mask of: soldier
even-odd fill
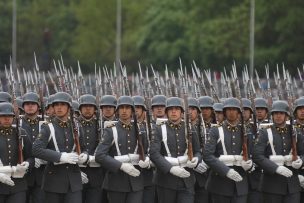
[[[155,176],[155,181],[157,189],[158,201],[160,203],[173,203],[177,202],[184,203],[194,202],[194,191],[195,177],[192,168],[196,167],[201,157],[201,153],[199,147],[199,142],[195,130],[192,131],[192,136],[193,156],[192,161],[188,159],[187,151],[189,150],[187,144],[187,135],[185,135],[185,124],[182,120],[182,114],[184,111],[183,103],[181,99],[177,97],[167,98],[165,111],[169,121],[164,122],[157,126],[151,141],[150,156],[157,169]]]
[[[242,98],[243,110],[243,116],[246,133],[248,137],[250,146],[249,147],[250,151],[249,152],[250,159],[252,159],[253,153],[253,145],[255,142],[257,135],[257,134],[254,130],[254,124],[251,120],[253,112],[252,106],[252,102],[248,99],[246,98]],[[262,199],[262,194],[260,191],[260,186],[262,174],[262,171],[260,167],[256,166],[255,165],[255,170],[251,171],[248,175],[249,186],[248,199],[248,203],[256,203],[263,202]]]
[[[107,170],[103,186],[107,190],[109,203],[125,203],[142,202],[144,185],[143,176],[141,172],[141,168],[146,168],[150,166],[149,157],[146,157],[144,161],[140,160],[138,155],[140,144],[138,141],[138,135],[136,131],[136,127],[137,123],[131,123],[132,114],[134,114],[134,103],[132,97],[126,96],[122,96],[118,98],[116,110],[119,119],[117,123],[110,126],[104,129],[103,137],[96,150],[96,161],[100,163]]]
[[[100,107],[102,115],[102,121],[112,121],[116,120],[115,115],[115,111],[117,103],[117,99],[114,96],[110,95],[103,95],[101,99]]]
[[[101,134],[100,136],[99,126],[96,119],[95,113],[97,109],[95,96],[88,94],[84,94],[79,99],[79,105],[80,115],[78,119],[80,125],[79,128],[80,135],[83,139],[86,149],[89,155],[89,160],[85,165],[81,166],[81,170],[87,175],[88,179],[88,183],[84,184],[82,194],[83,202],[91,203],[96,202],[100,203],[102,198],[102,185],[104,177],[104,174],[100,164],[96,163],[94,154],[97,146],[100,140]]]
[[[16,100],[18,106],[19,114],[20,115],[24,115],[24,110],[22,106],[23,102],[22,98],[21,97],[17,97]]]
[[[294,103],[294,113],[293,111],[296,120],[295,121],[295,128],[297,135],[297,137],[304,136],[304,97],[299,97],[301,98],[296,99]],[[301,202],[304,202],[304,189],[303,191],[304,185],[304,173],[303,169],[299,171],[299,179],[301,187],[302,187],[301,192]]]
[[[49,122],[54,116],[54,109],[52,104],[53,102],[54,95],[50,95],[47,100],[46,105],[46,107],[45,112],[48,117]]]
[[[24,117],[20,121],[20,125],[26,132],[32,144],[38,136],[39,132],[39,123],[42,119],[38,117],[39,111],[39,107],[40,103],[38,94],[31,92],[25,93],[22,98],[23,100],[22,106],[25,113]],[[27,198],[27,202],[40,203],[44,201],[44,194],[41,188],[42,177],[45,166],[45,162],[39,159],[35,159],[35,167],[28,173],[27,178],[28,187]]]
[[[213,106],[213,108],[215,116],[216,123],[219,125],[222,125],[224,120],[225,120],[225,118],[223,112],[223,104],[221,103],[214,103]]]
[[[70,114],[72,106],[72,98],[68,93],[62,92],[57,92],[54,96],[53,105],[56,117],[51,122],[42,125],[41,130],[37,138],[33,144],[33,155],[38,158],[48,161],[43,175],[42,188],[45,193],[45,202],[70,202],[81,203],[82,199],[82,180],[80,168],[77,164],[82,164],[88,161],[89,157],[86,153],[82,153],[79,155],[74,152],[74,147],[77,151],[81,144],[81,150],[85,150],[85,148],[82,144],[80,136],[80,145],[77,141],[77,135],[73,134],[76,132],[73,128],[74,125]]]
[[[12,98],[10,94],[6,92],[0,92],[0,103],[4,102],[8,102],[11,103],[12,102]]]
[[[146,168],[141,171],[142,174],[144,178],[144,184],[143,199],[142,203],[154,203],[155,199],[155,186],[152,181],[153,179],[153,169],[151,166],[150,168]],[[141,96],[133,96],[134,104],[139,128],[141,132],[146,133],[146,135],[148,135],[148,126],[146,125],[152,125],[150,124],[149,124],[145,121],[147,108],[146,107],[144,98]],[[149,148],[150,144],[149,136],[144,136],[147,138],[144,141],[145,145]]]
[[[214,101],[213,101],[212,97],[208,96],[201,96],[198,100],[201,111],[202,116],[205,124],[206,130],[207,128],[207,134],[210,128],[211,128],[211,124],[214,123],[213,110],[213,105]]]
[[[76,100],[72,100],[72,107],[76,118],[78,118],[80,115],[79,106],[79,102]]]
[[[256,115],[257,121],[259,125],[262,123],[268,123],[270,122],[268,118],[268,109],[267,100],[263,98],[255,98],[254,100],[256,111]]]
[[[243,137],[242,139],[241,128],[239,118],[239,113],[241,113],[240,102],[237,98],[229,98],[224,101],[224,106],[223,110],[226,118],[222,126],[211,128],[210,133],[203,152],[205,162],[206,162],[211,169],[206,186],[207,191],[211,193],[212,202],[232,202],[243,203],[247,202],[248,184],[246,171],[251,170],[253,165],[252,160],[243,160],[242,151]]]
[[[166,114],[165,113],[166,100],[166,96],[162,95],[156,95],[152,97],[151,102],[152,114],[154,119],[154,123],[156,122],[157,118],[165,118]]]
[[[26,179],[24,176],[29,169],[33,167],[34,161],[31,155],[31,143],[27,136],[25,131],[21,128],[17,130],[12,124],[14,119],[14,113],[12,104],[3,101],[0,105],[0,162],[1,160],[0,169],[0,202],[25,203],[26,201],[26,194],[27,186]],[[22,144],[18,142],[23,142],[23,149],[19,148]],[[25,160],[20,164],[23,158]],[[22,150],[20,155],[20,149]]]
[[[195,189],[195,194],[194,201],[195,203],[204,202],[209,202],[209,196],[207,191],[205,190],[205,186],[208,175],[206,172],[208,168],[208,167],[202,159],[198,161],[200,164],[194,169],[194,173],[196,178]],[[200,111],[198,100],[194,98],[189,97],[188,99],[189,113],[190,119],[192,123],[192,127],[195,129],[198,136],[200,142],[201,150],[202,150],[204,146],[204,142],[205,138],[204,137],[204,130],[202,124],[201,126]]]
[[[300,191],[301,189],[298,177],[298,170],[303,166],[303,160],[299,157],[303,156],[304,149],[302,136],[292,138],[290,128],[286,121],[289,114],[289,108],[286,101],[278,100],[273,103],[271,113],[273,120],[273,124],[266,128],[260,130],[254,149],[253,161],[263,169],[262,191],[263,193],[264,202],[300,202]],[[293,141],[296,142],[296,153],[298,156],[291,155],[291,150],[294,154],[295,149],[292,145]]]

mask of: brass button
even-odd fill
[[[87,133],[91,132],[89,131],[91,130],[86,130]]]
[[[11,153],[10,149],[8,152]]]
[[[7,139],[7,141],[10,141],[10,139]]]
[[[66,150],[67,149],[70,147],[66,146]]]
[[[66,169],[69,169],[69,166],[66,166]]]
[[[32,129],[33,133],[35,130],[36,129]]]
[[[130,143],[130,140],[128,140],[128,143]]]
[[[233,143],[231,144],[235,145],[235,143]]]
[[[130,150],[130,147],[127,148]]]
[[[8,145],[8,148],[12,147],[10,146],[12,145]]]
[[[89,139],[89,136],[87,136],[87,139]]]
[[[232,136],[233,140],[235,137],[236,136]]]

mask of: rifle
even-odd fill
[[[256,135],[257,135],[257,122],[256,115],[255,100],[254,100],[256,96],[256,93],[252,79],[250,80],[251,88],[249,88],[250,99],[251,101],[251,105],[253,112],[253,134]]]
[[[82,154],[81,153],[80,143],[79,141],[78,126],[76,124],[75,119],[76,119],[74,115],[74,111],[72,107],[70,109],[70,115],[71,123],[73,130],[73,137],[75,146],[75,150],[78,155]]]
[[[40,103],[41,117],[43,121],[44,119],[44,104],[43,91],[42,86],[43,86],[41,82],[41,76],[40,78],[39,67],[36,59],[36,55],[34,52],[35,65],[36,71],[37,77],[36,75],[37,82],[36,82],[39,94]]]
[[[99,79],[100,79],[97,74],[96,69],[96,65],[95,68],[95,78],[96,78],[95,82],[96,86],[95,85],[96,91],[96,108],[97,106],[96,113],[96,132],[98,136],[98,139],[100,139],[102,135],[103,131],[103,130],[100,117],[100,107],[99,109],[100,103],[100,88],[99,90],[100,83]]]

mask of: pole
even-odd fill
[[[250,48],[249,46],[250,50],[250,77],[253,77],[254,61],[254,34],[255,26],[254,28],[255,20],[255,0],[250,0]]]

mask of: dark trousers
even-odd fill
[[[206,187],[200,187],[197,182],[195,185],[195,191],[194,202],[197,203],[206,203],[210,202],[209,197],[209,192],[204,188]]]
[[[26,201],[26,192],[24,191],[22,192],[20,192],[12,194],[6,195],[0,194],[0,203],[25,203]]]
[[[36,185],[32,187],[28,187],[27,195],[26,200],[27,203],[44,203],[44,192],[41,188],[41,186]]]
[[[266,203],[299,203],[300,201],[300,192],[296,193],[295,193],[284,195],[280,195],[268,193],[264,193],[264,197],[263,195],[264,201]]]
[[[82,192],[80,189],[79,191],[73,192],[63,193],[59,193],[45,192],[45,203],[82,203]]]
[[[247,195],[237,196],[226,196],[214,194],[211,194],[212,202],[217,203],[246,203],[247,201]]]
[[[158,186],[157,187],[158,202],[161,203],[193,203],[194,201],[194,188],[191,188],[187,189],[187,188],[176,190],[165,188]]]
[[[102,190],[103,192],[102,188],[96,187],[84,187],[84,189],[82,191],[82,195],[83,201],[81,202],[86,203],[103,203],[102,200]]]
[[[107,191],[108,195],[108,197],[109,203],[142,203],[143,193],[142,189],[141,191],[131,192],[121,192]]]
[[[255,190],[251,190],[251,192],[250,190],[248,194],[248,198],[247,202],[250,203],[262,203],[263,201],[263,193],[259,191]]]
[[[146,203],[154,203],[155,201],[155,186],[153,185],[151,186],[146,186],[144,187],[143,196],[143,201],[141,202]]]

